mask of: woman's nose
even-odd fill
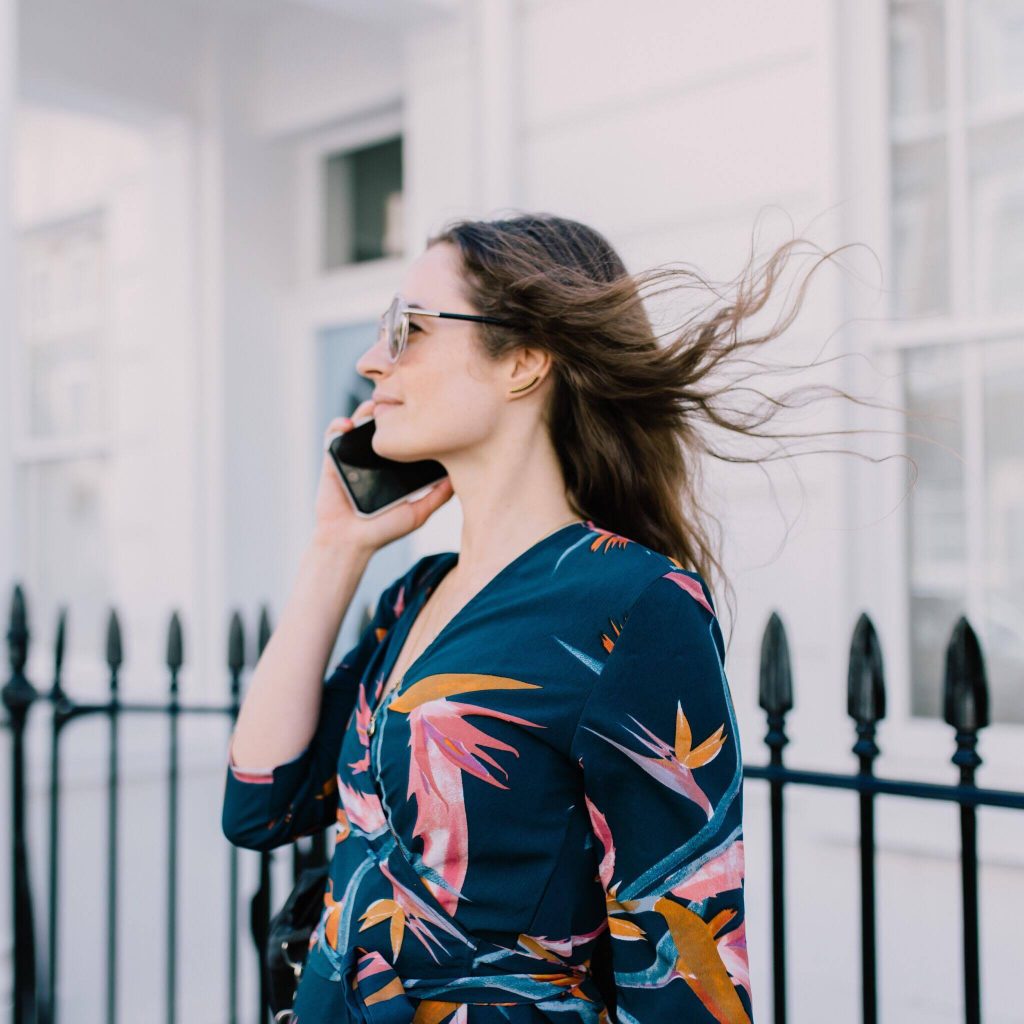
[[[392,365],[388,357],[386,347],[383,341],[382,333],[378,333],[377,339],[358,359],[356,365],[357,372],[366,377],[371,373],[387,374]]]

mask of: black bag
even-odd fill
[[[268,1000],[276,1021],[278,1013],[292,1008],[299,981],[308,951],[310,937],[322,914],[329,864],[320,864],[302,870],[292,891],[280,911],[270,920],[265,953],[265,969],[267,974]]]

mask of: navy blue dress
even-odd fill
[[[426,555],[382,592],[370,625],[325,681],[318,726],[306,751],[260,775],[227,764],[222,826],[227,837],[238,846],[266,851],[336,823],[327,893],[296,997],[294,1024],[461,1024],[749,1022],[752,1016],[744,917],[741,750],[714,601],[702,577],[665,555],[586,520],[556,530],[519,555],[469,600],[413,663],[372,720],[371,713],[413,621],[433,589],[459,558],[455,551]],[[613,975],[601,986],[590,958],[601,941],[610,947]]]

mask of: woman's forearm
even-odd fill
[[[230,747],[231,762],[240,769],[261,770],[290,761],[306,747],[314,734],[320,707],[322,684],[340,626],[373,552],[316,533],[303,553],[291,592],[281,616],[255,668],[239,713]]]

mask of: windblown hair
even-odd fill
[[[448,241],[460,249],[467,300],[484,315],[508,319],[512,325],[478,324],[484,350],[495,359],[524,344],[542,348],[552,355],[554,380],[546,421],[574,512],[600,526],[676,559],[682,568],[698,571],[715,594],[719,578],[733,592],[720,561],[721,524],[704,505],[701,471],[705,454],[729,462],[761,463],[773,457],[731,453],[715,448],[702,425],[711,424],[731,434],[773,440],[811,435],[762,432],[760,428],[795,397],[823,390],[861,404],[875,405],[828,385],[808,384],[776,397],[735,385],[770,368],[755,362],[757,370],[726,382],[712,380],[721,364],[754,361],[734,357],[783,335],[797,314],[814,270],[845,247],[823,254],[808,272],[791,307],[765,332],[741,339],[743,323],[764,308],[786,264],[806,239],[794,238],[775,250],[762,266],[757,265],[752,244],[750,260],[737,279],[731,302],[687,265],[665,264],[631,276],[613,247],[598,231],[577,221],[542,213],[495,220],[455,220],[427,240],[427,246]],[[690,317],[665,345],[654,330],[644,304],[649,294],[696,286],[715,296],[703,312]],[[729,409],[726,399],[739,389],[765,398],[766,408],[743,413]]]

